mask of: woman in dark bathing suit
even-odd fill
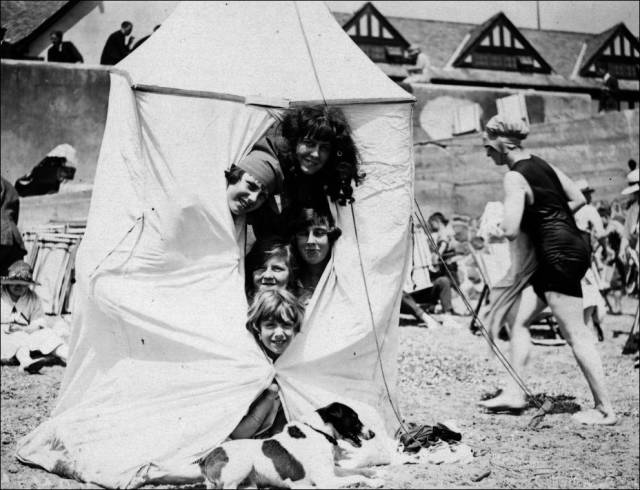
[[[504,178],[505,199],[504,204],[505,214],[502,226],[506,236],[513,241],[520,231],[526,233],[534,244],[538,265],[528,287],[523,290],[511,335],[511,364],[520,375],[523,371],[529,354],[530,336],[528,328],[532,319],[548,304],[588,383],[595,401],[595,408],[577,413],[572,417],[578,422],[586,424],[615,424],[616,416],[605,388],[605,377],[600,356],[583,320],[582,295],[580,281],[589,267],[590,245],[583,238],[574,221],[573,213],[586,203],[578,187],[560,170],[522,149],[521,142],[528,135],[528,128],[522,120],[511,121],[501,116],[495,116],[487,123],[484,144],[488,155],[496,165],[507,166],[509,170]],[[503,393],[479,405],[493,411],[520,410],[527,406],[525,394],[511,377]]]

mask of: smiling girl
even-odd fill
[[[302,106],[286,112],[279,126],[273,128],[272,136],[268,136],[256,143],[251,152],[260,152],[270,155],[278,161],[284,178],[283,191],[280,197],[280,212],[274,212],[273,207],[265,206],[256,213],[252,223],[255,235],[260,238],[272,234],[284,236],[288,231],[288,222],[303,208],[327,206],[328,199],[341,205],[346,205],[353,200],[353,183],[358,185],[365,176],[358,172],[359,159],[357,150],[351,135],[351,130],[344,114],[340,108],[322,106]]]

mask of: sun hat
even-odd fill
[[[588,181],[585,179],[579,179],[575,181],[575,182],[581,192],[585,193],[594,192],[594,189],[590,187]]]
[[[0,277],[0,282],[4,285],[38,285],[41,284],[33,280],[33,272],[31,266],[27,263],[23,261],[16,261],[8,268],[7,275]]]
[[[636,192],[640,190],[640,183],[639,185],[640,177],[640,173],[638,168],[632,171],[627,174],[627,179],[628,187],[622,190],[621,194],[625,195],[630,194]]]

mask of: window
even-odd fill
[[[617,78],[637,79],[639,75],[638,64],[635,65],[623,63],[608,63],[608,69],[610,74]]]
[[[365,44],[359,45],[363,51],[367,54],[372,61],[377,62],[383,62],[387,61],[387,54],[386,50],[384,46],[371,45]]]
[[[472,65],[477,68],[508,70],[516,70],[518,67],[517,58],[512,55],[505,55],[489,53],[474,53],[472,56]]]

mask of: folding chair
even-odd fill
[[[44,312],[51,315],[61,315],[64,301],[70,281],[71,271],[73,265],[72,258],[80,240],[79,236],[60,233],[47,233],[38,236],[35,247],[36,253],[33,266],[34,274],[34,280],[41,284],[35,286],[35,291],[42,301]]]

